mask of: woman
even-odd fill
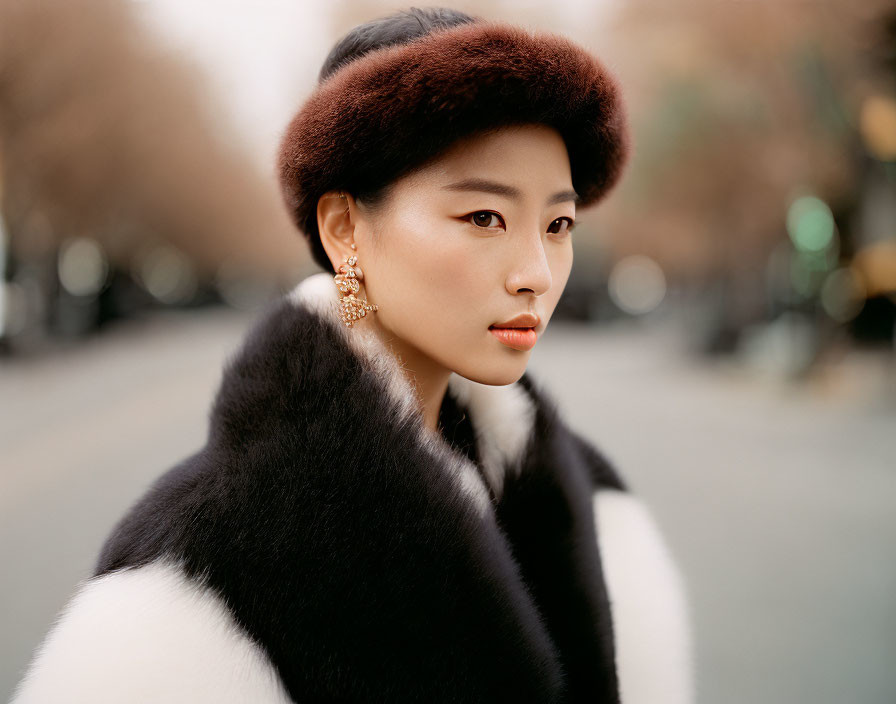
[[[679,575],[651,518],[599,451],[565,424],[547,395],[525,370],[532,347],[544,331],[571,272],[576,207],[596,203],[617,182],[630,148],[617,83],[595,58],[567,39],[442,9],[410,10],[358,27],[337,43],[324,65],[318,87],[283,134],[278,171],[289,208],[325,273],[312,275],[265,312],[228,363],[211,415],[207,444],[163,475],[108,536],[93,577],[80,585],[34,659],[14,701],[165,701],[690,702],[689,636]]]

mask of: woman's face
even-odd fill
[[[458,141],[442,156],[394,183],[387,204],[372,215],[349,196],[358,265],[363,274],[361,295],[379,309],[358,324],[374,324],[411,367],[441,367],[478,382],[493,385],[513,384],[525,371],[532,348],[521,350],[543,333],[568,280],[573,260],[573,246],[569,228],[577,216],[566,145],[557,131],[542,124],[511,126]],[[489,328],[525,313],[539,317],[533,332],[501,336]]]

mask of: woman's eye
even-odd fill
[[[472,223],[480,227],[486,228],[495,226],[492,219],[497,219],[498,223],[503,223],[499,215],[490,211],[478,211],[466,217],[472,220]]]
[[[549,228],[549,233],[567,233],[571,231],[574,227],[575,223],[570,217],[563,217],[559,218],[552,222]],[[555,225],[562,222],[562,221],[566,221],[568,224],[565,229],[553,229]]]

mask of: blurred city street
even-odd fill
[[[555,395],[571,425],[589,435],[652,508],[686,577],[695,626],[699,700],[704,704],[892,702],[896,695],[896,559],[896,400],[892,354],[855,351],[824,376],[805,386],[764,379],[731,363],[702,363],[691,358],[679,327],[623,322],[598,328],[557,321],[533,352],[530,370]],[[4,450],[0,489],[0,558],[7,567],[0,591],[3,631],[0,641],[0,696],[7,699],[30,656],[79,580],[88,577],[106,532],[155,477],[204,442],[208,412],[226,356],[235,349],[253,314],[219,308],[197,311],[171,311],[122,322],[69,348],[0,365],[0,441]]]
[[[326,185],[364,207],[342,211],[373,241],[402,222],[430,236],[431,250],[404,269],[441,296],[434,273],[454,265],[450,280],[465,288],[487,245],[471,229],[467,265],[442,245],[464,219],[486,211],[502,220],[508,237],[530,232],[539,208],[554,252],[553,223],[575,220],[574,259],[550,255],[551,279],[566,283],[546,334],[531,353],[529,370],[571,425],[593,442],[652,511],[684,578],[694,630],[698,704],[894,704],[896,700],[896,24],[896,0],[758,3],[693,0],[516,3],[488,0],[397,12],[393,2],[206,3],[171,0],[0,0],[0,557],[7,567],[0,588],[0,699],[6,700],[77,585],[91,575],[109,531],[158,476],[202,447],[224,364],[270,296],[322,267],[320,229],[310,216]],[[396,135],[409,147],[407,167],[418,166],[445,131],[431,121],[443,111],[457,128],[476,125],[495,88],[512,124],[542,91],[540,83],[521,79],[534,52],[509,57],[506,85],[534,91],[516,104],[475,69],[457,71],[464,99],[446,98],[447,76],[390,69],[346,103],[325,96],[344,66],[446,26],[486,18],[553,32],[543,43],[566,53],[568,38],[599,62],[576,79],[576,97],[534,115],[564,138],[578,207],[541,198],[523,207],[548,165],[526,152],[507,169],[520,203],[485,191],[460,201],[404,196]],[[333,146],[318,181],[304,151],[300,108],[309,102],[346,109],[359,131],[326,127]],[[530,268],[529,261],[511,260],[489,245],[495,297]],[[611,142],[586,148],[594,136],[610,137],[630,122],[631,162],[603,163],[596,155],[621,154]],[[407,116],[360,107],[416,86],[427,100],[406,100]],[[469,148],[471,175],[515,156],[503,147],[490,159]],[[587,62],[564,60],[530,74],[552,81]],[[610,71],[600,90],[578,90],[600,64]],[[295,193],[319,181],[305,217],[297,211]],[[413,331],[440,305],[425,306],[426,317],[404,316]],[[369,281],[386,270],[362,256]],[[426,127],[433,138],[418,138],[401,125]],[[382,141],[383,157],[359,156]]]

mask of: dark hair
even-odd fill
[[[378,18],[357,26],[336,42],[325,60],[318,77],[318,82],[321,83],[339,68],[373,50],[408,42],[426,35],[437,29],[451,27],[475,21],[477,18],[450,8],[433,7],[423,8],[411,7],[381,18]]]
[[[325,59],[318,76],[318,83],[321,83],[340,68],[374,50],[409,42],[426,35],[437,29],[447,28],[476,21],[478,18],[454,9],[439,7],[410,7],[356,26],[336,42]],[[371,211],[375,211],[382,207],[388,198],[392,181],[387,181],[359,192],[352,193],[353,197]],[[312,253],[317,263],[327,270],[333,267],[320,247],[312,247]]]

